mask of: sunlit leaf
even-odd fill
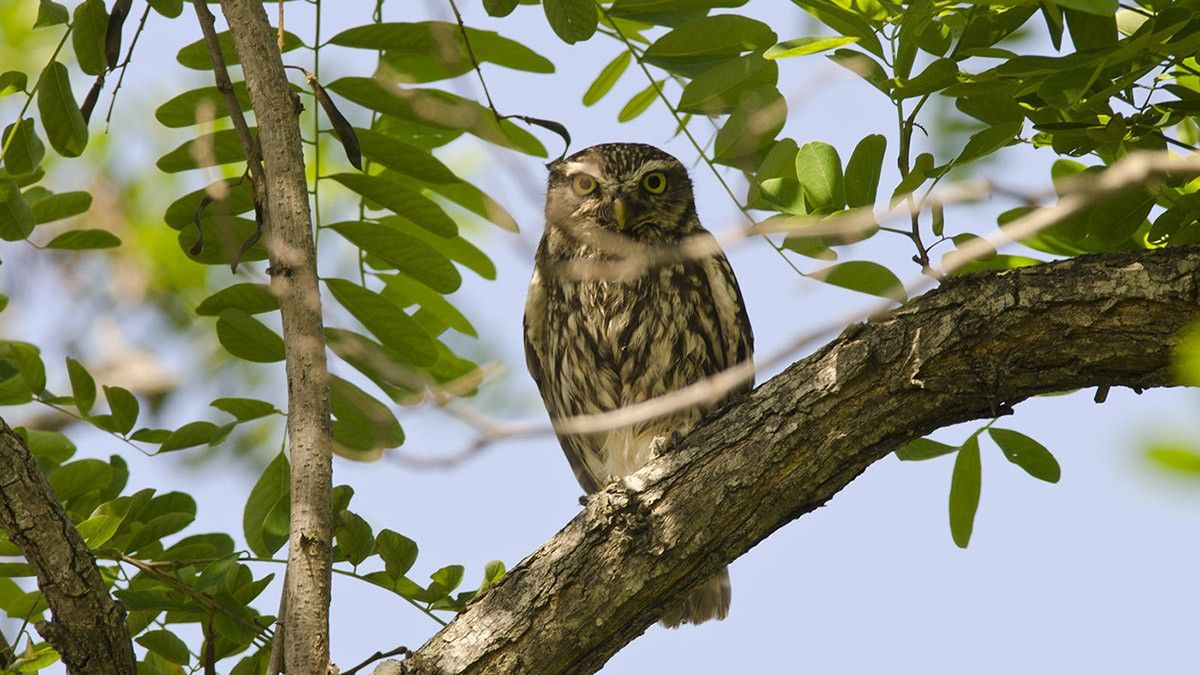
[[[818,53],[858,42],[860,38],[856,37],[830,37],[820,36],[818,37],[805,37],[788,40],[773,46],[764,53],[764,58],[771,59],[790,58]]]
[[[238,283],[220,290],[206,298],[196,308],[196,314],[203,316],[215,316],[227,309],[240,309],[249,314],[255,314],[274,311],[279,308],[278,299],[267,284],[245,283]]]
[[[207,45],[203,38],[187,45],[179,50],[175,59],[184,67],[197,70],[212,70],[212,62]],[[217,34],[222,56],[227,66],[232,66],[240,63],[240,57],[235,47],[232,36],[229,31],[223,31]],[[303,46],[303,41],[297,36],[286,30],[284,32],[283,52],[291,51]],[[276,34],[273,29],[272,36]]]
[[[457,225],[436,203],[400,182],[370,175],[347,173],[340,173],[330,177],[374,203],[386,208],[443,237],[453,237],[457,232]]]
[[[389,529],[385,529],[380,531],[376,539],[376,550],[384,562],[387,573],[392,579],[398,579],[404,576],[410,570],[418,555],[418,548],[416,543],[403,535]]]
[[[835,148],[823,142],[810,142],[801,147],[796,156],[796,173],[804,191],[806,204],[810,213],[829,213],[840,210],[845,206],[844,183],[841,161]]]
[[[622,50],[617,56],[604,67],[583,95],[582,102],[585,106],[593,105],[604,97],[612,88],[627,69],[631,61],[631,53],[627,50]]]
[[[450,260],[419,239],[387,224],[356,221],[348,221],[334,224],[329,227],[355,245],[389,263],[406,274],[440,293],[451,293],[458,289],[461,283],[461,276]]]
[[[844,181],[845,202],[850,208],[869,207],[874,205],[882,171],[882,164],[886,149],[886,138],[880,134],[869,134],[859,141],[846,165]]]
[[[869,261],[849,261],[834,265],[812,273],[809,276],[820,281],[845,288],[902,302],[907,298],[903,285],[895,274],[880,264]]]
[[[663,83],[662,79],[652,83],[629,99],[618,113],[618,121],[623,123],[635,119],[645,112],[658,97],[659,89]]]

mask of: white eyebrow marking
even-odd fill
[[[569,175],[581,172],[594,176],[599,173],[599,169],[594,163],[586,161],[572,161],[564,164],[563,171]]]

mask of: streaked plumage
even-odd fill
[[[551,166],[546,207],[546,228],[538,248],[525,313],[526,360],[552,419],[613,410],[677,390],[752,357],[753,337],[738,284],[724,254],[654,265],[631,277],[606,277],[604,263],[618,263],[632,252],[669,248],[693,237],[712,237],[699,223],[687,170],[673,157],[649,145],[616,143],[592,146]],[[642,467],[674,432],[685,433],[697,423],[705,409],[697,407],[626,428],[583,436],[559,434],[560,443],[581,486],[589,493]],[[725,617],[731,596],[726,569],[663,615],[664,626]]]

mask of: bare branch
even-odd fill
[[[53,612],[53,620],[37,625],[37,630],[59,653],[69,672],[132,675],[136,670],[131,639],[125,620],[125,609],[109,595],[92,554],[74,526],[22,438],[0,418],[0,525],[37,573],[38,585]]]
[[[909,440],[948,425],[986,417],[1037,394],[1094,386],[1158,387],[1171,385],[1170,352],[1177,331],[1195,315],[1200,297],[1200,247],[1085,256],[1036,266],[949,279],[942,287],[869,322],[849,327],[839,338],[703,422],[695,431],[642,469],[593,495],[579,516],[470,605],[468,609],[400,666],[407,673],[592,672],[660,616],[665,606],[785,524],[822,505],[869,466]]]

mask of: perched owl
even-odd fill
[[[623,408],[684,387],[752,358],[753,336],[742,297],[730,264],[720,252],[701,258],[681,256],[638,269],[640,273],[617,277],[603,273],[634,252],[665,252],[693,237],[706,238],[718,252],[714,239],[699,223],[688,172],[676,158],[650,145],[613,142],[592,147],[552,164],[548,184],[545,231],[538,247],[525,310],[524,329],[527,364],[553,420]],[[583,435],[559,433],[559,441],[582,488],[589,493],[644,466],[674,432],[685,433],[697,424],[706,407],[691,407],[665,417],[606,432]],[[731,595],[728,571],[723,570],[665,613],[661,620],[668,627],[726,617]],[[749,381],[731,397],[751,387]]]

